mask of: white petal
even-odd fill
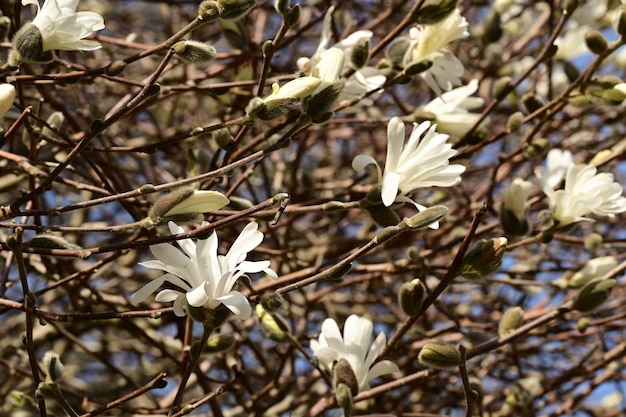
[[[184,294],[179,291],[177,291],[169,289],[165,289],[161,291],[160,291],[155,298],[155,301],[160,302],[169,302],[174,301],[180,296]]]
[[[186,294],[187,301],[191,306],[196,307],[201,307],[210,300],[205,289],[205,285],[201,285],[193,289]]]
[[[252,309],[248,300],[244,295],[236,291],[232,291],[225,295],[218,298],[217,299],[240,319],[244,320],[250,317]]]
[[[367,377],[368,382],[379,376],[384,375],[390,373],[399,372],[398,366],[394,363],[388,360],[382,360],[374,365],[369,371]]]
[[[387,150],[387,154],[385,164],[385,172],[390,171],[395,171],[399,160],[401,156],[405,140],[405,128],[404,123],[399,117],[393,117],[389,122],[387,128],[388,143]]]
[[[400,174],[395,172],[385,171],[382,184],[381,196],[383,204],[387,207],[391,206],[396,199],[397,196],[401,178]]]

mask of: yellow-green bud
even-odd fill
[[[461,275],[466,278],[473,279],[484,277],[489,275],[497,270],[501,264],[503,256],[505,252],[508,241],[503,237],[486,240],[480,240],[465,254],[461,269]]]
[[[344,411],[344,417],[351,417],[352,413],[353,403],[353,396],[351,393],[351,389],[345,384],[341,383],[336,386],[335,391],[335,397],[339,405]]]
[[[173,45],[172,47],[177,55],[184,61],[190,63],[199,63],[208,61],[213,59],[217,53],[214,47],[208,44],[192,40],[181,40]]]
[[[597,55],[601,55],[605,54],[609,47],[607,39],[600,32],[596,30],[592,30],[585,33],[584,37],[587,48],[593,53]]]
[[[523,113],[518,111],[514,113],[510,116],[509,117],[507,121],[507,129],[508,133],[514,133],[518,131],[521,127],[522,126],[524,121],[524,117]]]
[[[340,358],[335,364],[333,368],[333,383],[335,387],[337,387],[342,384],[348,386],[350,393],[354,396],[358,395],[359,389],[359,385],[354,372],[348,360],[344,358]]]
[[[248,14],[256,5],[256,0],[217,0],[220,8],[219,13],[219,17],[222,19],[232,20],[236,20],[241,18]]]
[[[37,400],[41,400],[45,398],[51,398],[53,399],[58,397],[58,387],[53,383],[44,382],[40,382],[35,392],[35,397]]]
[[[426,289],[423,283],[418,278],[401,285],[398,294],[398,303],[403,312],[410,317],[416,316],[420,311],[427,294],[426,293]]]
[[[288,11],[290,2],[292,0],[275,0],[274,3],[274,8],[279,14],[284,15]]]
[[[530,159],[535,159],[540,157],[544,155],[548,148],[549,148],[550,144],[549,140],[545,138],[539,138],[527,146],[524,150],[524,156]]]
[[[527,93],[522,96],[522,102],[525,107],[529,113],[533,113],[539,109],[544,105],[543,101],[536,95],[533,93]]]
[[[219,17],[220,7],[217,1],[212,1],[208,0],[204,1],[199,5],[198,12],[199,17],[201,20],[210,21],[217,19]]]
[[[589,325],[589,319],[585,317],[584,317],[580,319],[579,319],[576,325],[577,331],[582,334],[585,333]]]
[[[597,233],[591,233],[585,238],[584,242],[584,246],[586,250],[590,251],[594,251],[602,247],[603,243],[603,237],[601,234]]]
[[[265,310],[261,304],[256,304],[255,311],[259,318],[262,328],[268,337],[274,341],[283,343],[291,341],[291,328],[285,319],[277,313],[271,313]]]
[[[511,77],[506,76],[497,80],[494,86],[494,95],[497,100],[502,100],[510,93],[514,90],[514,89],[511,83]]]
[[[47,351],[44,356],[42,361],[43,363],[43,368],[46,375],[46,381],[51,383],[55,383],[59,381],[63,375],[64,370],[64,366],[61,361],[58,354],[52,351]]]
[[[600,278],[617,266],[617,259],[612,256],[605,256],[601,257],[595,258],[588,260],[583,267],[574,273],[570,280],[567,282],[567,286],[572,288],[581,287],[592,281],[592,280]]]
[[[437,369],[452,369],[459,366],[461,358],[460,352],[458,347],[453,345],[433,342],[425,343],[418,356],[418,359],[421,364],[425,366]]]
[[[235,338],[233,334],[229,333],[220,333],[211,336],[207,341],[205,348],[203,352],[208,353],[216,353],[223,352],[229,349],[233,346],[235,342]]]
[[[583,287],[573,302],[572,309],[580,312],[587,313],[595,309],[604,303],[609,297],[612,289],[617,282],[613,279],[606,279],[604,280],[592,281]]]
[[[432,67],[433,61],[428,59],[424,59],[418,62],[410,64],[404,71],[405,74],[411,76],[419,74],[426,71]]]
[[[437,222],[447,215],[449,209],[442,205],[430,207],[416,214],[409,218],[405,218],[403,221],[413,230],[417,230],[422,229],[429,226],[434,223]]]
[[[426,0],[414,16],[415,23],[422,24],[434,24],[446,18],[449,14],[453,12],[457,5],[458,0]]]
[[[306,113],[310,116],[313,123],[320,124],[325,123],[333,117],[334,113],[331,111],[345,84],[343,80],[340,80],[325,88],[310,98],[307,103]]]
[[[369,60],[370,56],[370,40],[367,38],[361,38],[356,42],[352,48],[350,55],[350,59],[353,67],[357,69],[361,68],[366,65]]]
[[[512,332],[521,326],[523,322],[523,309],[517,306],[516,307],[512,307],[506,310],[503,314],[499,324],[498,330],[499,336],[504,336]]]
[[[271,40],[267,40],[262,44],[262,48],[263,57],[267,59],[267,58],[271,58],[273,55],[275,50],[273,41]]]

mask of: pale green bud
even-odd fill
[[[523,95],[521,99],[523,104],[529,113],[533,113],[539,109],[544,105],[542,99],[533,93],[528,93]]]
[[[232,20],[236,20],[241,18],[248,14],[256,5],[256,0],[218,0],[217,2],[220,8],[219,11],[219,17],[222,19]]]
[[[344,417],[351,417],[352,413],[353,403],[353,396],[351,393],[351,389],[345,384],[342,383],[337,385],[335,389],[335,397],[339,405],[344,411]]]
[[[459,366],[461,358],[460,352],[458,347],[453,345],[433,342],[425,343],[418,356],[418,359],[421,364],[425,366],[437,369],[452,369]]]
[[[217,1],[212,1],[204,1],[199,5],[198,12],[199,17],[201,20],[210,21],[217,19],[219,15],[220,11],[220,7]]]
[[[391,64],[392,68],[397,69],[402,69],[405,55],[409,46],[411,42],[408,38],[404,37],[400,37],[392,41],[386,49],[385,54],[387,61]]]
[[[211,134],[213,139],[221,149],[225,149],[235,142],[234,141],[233,136],[227,128],[224,128],[216,130]]]
[[[30,241],[25,243],[25,245],[35,248],[59,249],[72,250],[80,250],[83,248],[78,245],[69,241],[61,236],[47,234],[35,235]]]
[[[340,358],[335,364],[333,368],[333,383],[336,388],[340,385],[344,385],[348,387],[350,393],[354,396],[358,395],[359,389],[359,385],[354,372],[348,360],[344,358]]]
[[[576,271],[568,282],[568,286],[572,288],[581,287],[595,279],[600,278],[617,266],[617,261],[615,257],[611,256],[605,256],[592,259],[586,262],[584,266],[580,270]]]
[[[572,309],[580,312],[587,313],[595,309],[604,303],[609,297],[612,289],[617,282],[613,279],[606,279],[604,280],[592,281],[583,287],[573,302]]]
[[[461,269],[461,275],[466,278],[473,279],[484,277],[489,275],[496,271],[501,264],[503,256],[505,252],[508,241],[503,237],[486,240],[480,240],[465,254]]]
[[[54,111],[56,112],[51,113],[47,119],[46,118],[46,123],[52,128],[57,129],[61,127],[65,121],[65,117],[63,113],[59,111]],[[52,137],[56,135],[51,129],[46,126],[42,130],[42,135],[45,136]]]
[[[587,251],[594,251],[601,248],[603,244],[603,237],[601,234],[597,233],[591,233],[585,238],[584,242],[584,246]]]
[[[422,24],[434,24],[444,19],[455,10],[458,0],[425,0],[415,16],[415,23]]]
[[[47,351],[44,356],[42,362],[43,367],[46,377],[47,382],[55,383],[59,381],[63,375],[64,370],[64,366],[61,361],[58,354],[52,351]]]
[[[207,341],[205,348],[203,352],[208,353],[218,353],[223,352],[229,349],[233,346],[235,342],[235,338],[233,334],[229,333],[220,333],[211,336]]]
[[[279,14],[283,15],[288,11],[290,3],[291,0],[275,0],[274,3],[274,8]]]
[[[520,113],[519,111],[514,113],[508,118],[507,123],[507,129],[508,133],[514,133],[518,131],[522,127],[524,120],[524,116],[521,111]]]
[[[524,313],[521,307],[516,306],[508,309],[504,312],[501,319],[499,323],[498,332],[500,336],[504,336],[512,332],[521,326],[523,322],[523,315]]]
[[[535,140],[524,149],[524,156],[530,159],[535,159],[543,156],[551,144],[547,138],[540,138]]]
[[[184,61],[190,63],[199,63],[208,61],[213,59],[217,53],[214,47],[208,44],[192,40],[181,40],[174,44],[172,47],[177,55]]]
[[[426,289],[423,283],[418,278],[401,285],[398,294],[398,303],[403,312],[410,317],[416,316],[420,311],[427,294],[426,293]]]
[[[269,338],[277,342],[285,343],[291,341],[291,329],[287,321],[283,317],[276,313],[271,313],[264,309],[264,307],[260,304],[256,304],[255,311],[259,318],[262,328]]]
[[[609,47],[608,41],[599,31],[595,30],[590,31],[585,33],[584,37],[587,48],[593,53],[597,55],[602,55],[606,53]]]
[[[580,334],[584,334],[586,331],[590,323],[588,318],[584,317],[580,319],[579,319],[576,325],[577,330]]]
[[[416,214],[409,218],[405,218],[403,221],[408,225],[410,229],[415,230],[422,229],[429,226],[434,223],[439,221],[445,217],[450,209],[442,205],[436,206],[430,207]]]
[[[44,382],[40,382],[35,392],[35,397],[38,401],[47,398],[53,399],[58,397],[58,387],[53,383]]]
[[[432,67],[433,61],[425,59],[418,62],[413,63],[406,67],[404,71],[405,74],[411,76],[419,74],[426,71]]]
[[[503,100],[506,96],[514,90],[514,89],[511,83],[511,78],[507,76],[498,79],[494,86],[494,94],[495,98],[499,100]]]

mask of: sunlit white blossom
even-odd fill
[[[101,44],[96,41],[83,39],[96,32],[105,28],[103,17],[97,13],[88,11],[76,12],[79,0],[46,0],[41,8],[37,0],[22,0],[23,6],[33,4],[37,6],[38,12],[32,23],[39,29],[43,40],[43,51],[56,50],[92,50],[100,48]]]
[[[4,83],[0,83],[0,117],[4,116],[5,113],[13,106],[13,102],[15,98],[16,92],[15,88],[12,84]]]
[[[585,215],[591,213],[598,215],[611,216],[626,211],[626,198],[622,196],[623,189],[621,184],[614,181],[613,175],[609,173],[597,173],[596,166],[581,164],[573,164],[567,169],[564,188],[555,191],[547,187],[543,188],[550,200],[550,210],[560,227],[581,221],[588,220]]]
[[[460,138],[464,136],[470,128],[474,126],[480,117],[480,113],[471,113],[467,110],[474,109],[481,107],[485,101],[479,97],[470,97],[478,90],[478,80],[472,80],[467,85],[459,87],[444,93],[427,104],[421,110],[428,115],[432,115],[437,125],[438,131],[448,134],[455,138]]]
[[[379,182],[382,186],[381,196],[383,204],[388,207],[395,202],[409,202],[414,204],[421,212],[425,207],[410,200],[407,196],[411,191],[421,188],[432,187],[452,187],[461,181],[460,175],[467,169],[461,165],[449,163],[449,159],[457,153],[448,141],[449,135],[436,132],[436,126],[427,121],[418,124],[414,122],[414,127],[407,142],[405,138],[405,128],[404,123],[399,117],[394,117],[389,121],[387,130],[388,144],[384,173],[382,173],[378,164],[372,156],[362,154],[355,157],[352,164],[353,168],[358,172],[363,173],[367,165],[374,164],[378,170]]]
[[[544,168],[539,167],[535,169],[535,173],[539,180],[541,188],[547,193],[546,189],[553,190],[562,181],[568,169],[573,163],[573,157],[571,151],[556,149],[551,149],[546,156],[546,167]]]
[[[166,274],[148,283],[131,297],[131,302],[136,303],[144,301],[148,296],[156,291],[165,283],[173,285],[176,289],[162,289],[156,296],[156,302],[174,302],[174,313],[179,316],[185,315],[187,306],[200,307],[213,310],[222,304],[241,319],[247,319],[251,314],[251,306],[244,295],[232,289],[238,279],[246,273],[264,272],[275,279],[276,275],[269,267],[270,261],[246,261],[247,254],[258,246],[264,238],[263,233],[258,230],[258,224],[252,221],[241,232],[226,255],[218,255],[219,242],[215,231],[206,239],[199,239],[195,244],[190,238],[177,241],[182,251],[169,244],[151,245],[150,250],[156,259],[140,263],[144,267],[163,270]],[[168,222],[171,234],[179,234],[185,231],[173,222]]]
[[[516,177],[509,187],[505,189],[502,195],[504,208],[510,211],[518,219],[523,219],[526,211],[526,202],[530,194],[532,186],[532,183]]]
[[[310,345],[314,355],[318,358],[321,365],[330,372],[334,364],[342,358],[348,361],[354,373],[358,383],[359,391],[370,389],[370,382],[375,378],[382,375],[399,371],[398,366],[388,360],[378,361],[375,365],[374,362],[386,344],[386,337],[384,333],[379,333],[370,347],[373,330],[373,324],[370,319],[351,314],[347,319],[345,323],[343,335],[334,319],[327,318],[322,324],[321,331],[317,340],[312,340]]]

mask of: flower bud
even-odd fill
[[[411,76],[419,74],[426,71],[432,67],[433,61],[428,59],[424,59],[414,63],[412,63],[404,69],[404,74]]]
[[[116,76],[123,72],[127,65],[126,62],[122,61],[123,60],[119,60],[111,63],[105,68],[105,74],[108,76]]]
[[[410,317],[416,316],[420,311],[427,294],[426,293],[426,289],[423,283],[418,278],[401,285],[398,294],[398,303],[403,312]]]
[[[622,10],[617,11],[613,19],[613,26],[615,30],[620,36],[624,37],[626,34],[626,6],[622,5]]]
[[[523,322],[523,308],[516,306],[508,309],[504,312],[501,319],[499,323],[498,332],[500,336],[504,336],[512,332],[521,326]]]
[[[522,113],[518,111],[514,113],[508,118],[507,123],[507,130],[508,134],[518,132],[521,127],[522,126],[524,121],[524,117]]]
[[[515,178],[511,184],[503,193],[503,200],[502,209],[500,213],[500,217],[503,228],[507,234],[515,236],[520,236],[528,233],[530,227],[526,215],[526,202],[530,194],[532,184],[519,178]]]
[[[585,317],[579,319],[576,325],[577,330],[580,334],[584,334],[586,331],[589,325],[589,319]]]
[[[603,237],[601,234],[597,233],[591,233],[585,238],[584,243],[584,248],[588,251],[594,251],[601,248],[603,244]]]
[[[220,7],[217,1],[212,1],[204,1],[199,5],[198,12],[198,16],[201,20],[210,21],[217,19],[219,15]]]
[[[208,44],[192,40],[181,40],[174,44],[172,47],[177,55],[185,62],[190,63],[199,63],[208,61],[213,59],[217,53],[214,47]]]
[[[221,149],[227,149],[230,145],[234,143],[233,136],[227,128],[224,128],[216,130],[211,134],[213,139]]]
[[[593,53],[597,55],[601,55],[605,54],[609,47],[607,39],[600,32],[596,30],[592,30],[585,33],[584,37],[587,48]]]
[[[318,124],[322,124],[329,121],[334,115],[332,109],[345,84],[344,81],[338,81],[317,93],[309,99],[306,105],[306,114],[310,117],[312,122]]]
[[[47,398],[53,399],[58,397],[58,387],[53,383],[44,382],[40,382],[35,392],[35,397],[38,401]]]
[[[534,112],[541,108],[544,104],[542,100],[538,96],[533,93],[528,93],[523,95],[521,99],[523,104],[528,112],[529,114]]]
[[[8,60],[11,66],[19,66],[24,62],[41,61],[45,56],[43,49],[43,38],[41,32],[37,26],[30,22],[28,22],[21,27],[14,36],[12,43],[13,49],[18,53],[11,58],[15,61]]]
[[[214,211],[223,207],[229,203],[229,199],[217,191],[199,190],[195,190],[189,187],[185,187],[176,190],[158,199],[149,212],[149,216],[151,220],[156,221],[162,218],[181,215],[205,213]]]
[[[275,82],[272,86],[272,93],[263,100],[257,97],[253,98],[246,108],[246,112],[250,119],[270,120],[280,116],[297,107],[303,98],[310,96],[317,88],[321,82],[319,78],[309,76],[294,79],[281,87]]]
[[[503,100],[510,93],[514,90],[514,89],[511,83],[511,77],[506,76],[497,80],[494,87],[494,95],[497,100]]]
[[[289,8],[290,2],[292,0],[275,0],[274,3],[274,8],[279,14],[284,15],[285,15]]]
[[[81,250],[82,247],[74,243],[70,242],[61,236],[46,234],[41,234],[33,237],[30,241],[26,242],[26,245],[35,248],[59,249],[70,250]]]
[[[5,39],[10,30],[11,25],[11,21],[9,17],[5,16],[0,16],[0,40],[1,40]]]
[[[355,69],[359,69],[366,65],[369,60],[370,56],[370,40],[364,37],[358,40],[351,49],[350,58],[352,65]]]
[[[581,287],[593,280],[600,278],[617,266],[617,261],[615,257],[611,256],[605,256],[592,259],[586,262],[584,266],[580,270],[576,271],[567,284],[568,287],[573,288]]]
[[[58,354],[52,351],[47,351],[44,356],[42,361],[42,365],[46,376],[46,381],[49,382],[54,383],[58,382],[63,375],[64,370],[64,366],[61,362]]]
[[[428,227],[437,222],[447,215],[449,209],[442,205],[430,207],[416,214],[409,218],[405,218],[403,221],[408,225],[410,229],[415,230],[424,229],[422,228]]]
[[[531,159],[535,159],[540,157],[545,154],[550,145],[549,140],[545,138],[540,138],[535,140],[524,149],[524,157]]]
[[[277,342],[285,343],[291,341],[291,328],[285,319],[277,313],[271,313],[264,309],[264,307],[260,304],[256,304],[255,311],[259,318],[261,326],[263,330],[269,338]]]
[[[461,275],[466,278],[471,279],[475,279],[487,276],[496,271],[501,264],[506,248],[508,242],[506,238],[502,237],[488,240],[480,240],[465,254],[461,268]]]
[[[352,415],[353,401],[353,396],[349,387],[345,384],[342,383],[337,385],[335,389],[335,397],[339,405],[344,411],[344,416],[349,417]]]
[[[399,70],[403,68],[404,58],[409,47],[411,42],[408,38],[404,37],[400,37],[392,41],[386,49],[385,54],[387,60],[391,65],[394,69]]]
[[[483,31],[482,38],[484,43],[489,44],[497,42],[502,36],[503,30],[501,24],[501,15],[495,10],[491,9],[488,13],[483,23]]]
[[[287,27],[293,27],[297,25],[300,20],[301,16],[301,5],[298,3],[293,6],[284,17],[284,22]]]
[[[584,313],[590,312],[604,303],[609,297],[612,289],[617,282],[613,279],[606,279],[604,280],[592,281],[582,288],[572,304],[572,309]]]
[[[281,294],[273,292],[268,293],[264,293],[260,298],[260,303],[265,311],[271,313],[275,312],[283,305],[284,299]]]
[[[565,0],[563,8],[565,13],[570,16],[575,11],[579,4],[579,0]]]
[[[434,24],[444,19],[455,10],[458,0],[425,0],[415,16],[414,17],[415,23],[420,24]]]
[[[235,341],[235,337],[230,333],[220,333],[211,336],[207,341],[205,348],[202,352],[209,353],[218,353],[223,352],[229,349],[234,345]]]
[[[344,358],[340,358],[335,364],[333,368],[333,383],[336,389],[340,385],[344,385],[349,388],[349,392],[354,396],[358,395],[359,389],[359,385],[354,372],[348,360]]]
[[[453,369],[459,365],[461,358],[460,352],[457,346],[441,343],[431,342],[425,344],[418,355],[418,360],[422,365],[437,369]]]
[[[236,20],[241,18],[248,14],[256,5],[256,0],[218,0],[217,2],[219,6],[219,16],[221,19],[232,20]]]

